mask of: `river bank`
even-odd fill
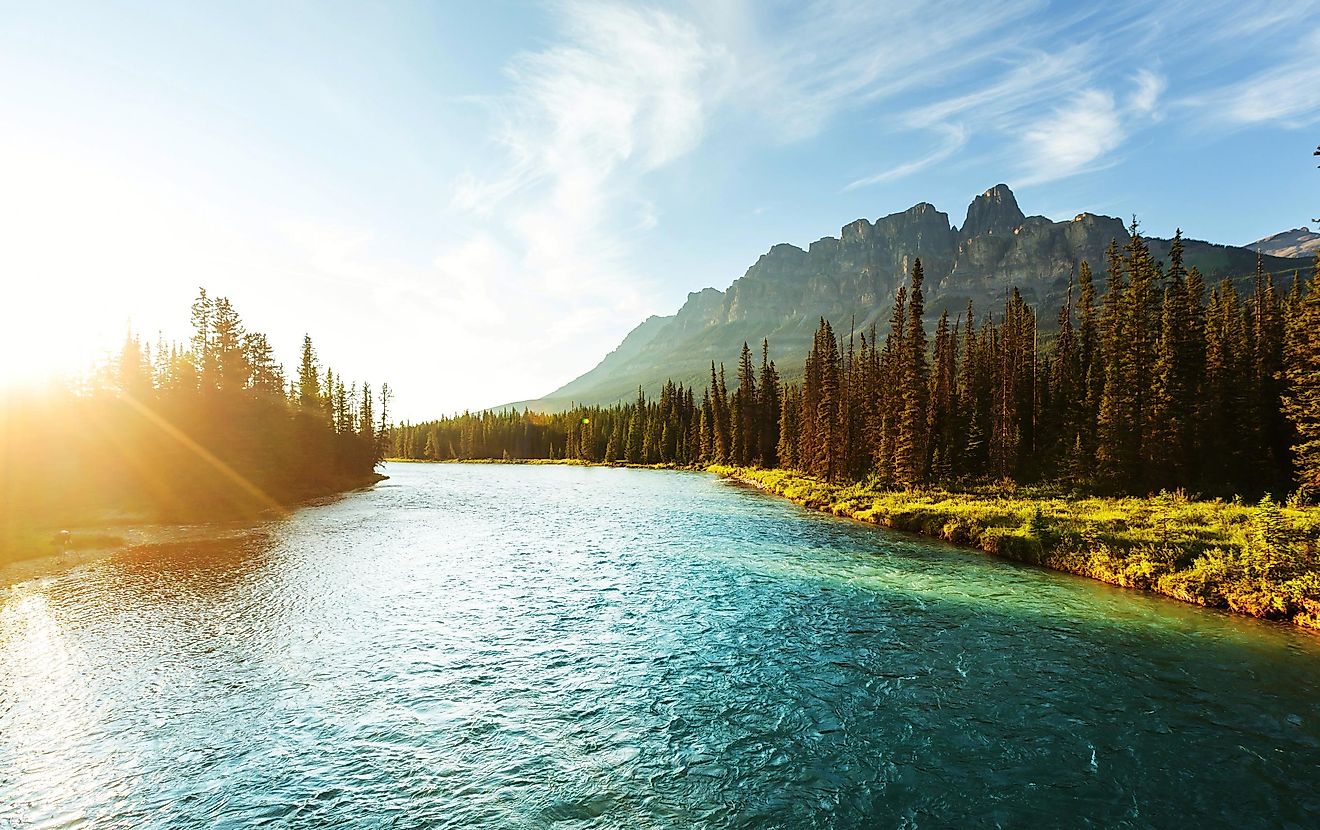
[[[70,531],[70,540],[67,547],[50,539],[43,539],[41,544],[20,548],[17,556],[0,560],[0,589],[85,565],[119,554],[151,545],[176,544],[222,539],[238,539],[252,533],[251,526],[223,527],[215,523],[185,524],[111,521],[106,523],[74,526]],[[53,532],[41,536],[54,537]]]
[[[0,592],[0,769],[0,827],[53,827],[75,814],[94,826],[173,830],[211,823],[366,828],[389,825],[633,828],[872,827],[915,817],[934,826],[1311,826],[1320,804],[1311,771],[1320,765],[1320,637],[994,559],[925,539],[817,514],[714,476],[556,466],[390,464],[389,482],[258,529],[252,541],[151,546]]]
[[[709,471],[820,511],[894,529],[928,536],[1002,557],[1091,578],[1114,585],[1148,591],[1187,602],[1320,630],[1320,508],[1286,507],[1267,501],[1254,505],[1219,500],[1196,501],[1174,493],[1145,498],[1061,497],[1024,489],[957,493],[943,490],[891,491],[870,489],[865,484],[835,485],[790,471],[712,466]]]
[[[275,507],[243,519],[226,516],[194,516],[165,518],[140,509],[105,508],[81,512],[77,515],[35,517],[0,528],[0,588],[90,563],[117,553],[149,545],[176,544],[220,538],[238,538],[250,533],[254,522],[276,515],[280,512]],[[291,510],[323,502],[347,493],[367,488],[389,478],[377,472],[367,476],[343,482],[336,488],[316,491],[279,510]]]

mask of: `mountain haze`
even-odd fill
[[[865,332],[873,323],[883,335],[898,286],[906,282],[913,260],[920,256],[926,274],[927,319],[934,321],[946,308],[952,317],[963,314],[970,300],[977,314],[998,313],[1013,286],[1037,309],[1042,326],[1052,325],[1080,262],[1089,262],[1103,291],[1106,247],[1113,238],[1124,244],[1130,234],[1122,219],[1086,213],[1062,222],[1024,214],[1010,188],[1000,183],[973,199],[960,229],[952,225],[948,215],[927,202],[873,221],[859,219],[844,226],[837,237],[823,237],[805,249],[786,243],[776,244],[723,292],[710,287],[692,293],[674,316],[652,316],[639,325],[593,369],[540,399],[511,405],[546,411],[565,409],[573,403],[608,404],[635,396],[639,385],[652,394],[668,379],[699,386],[709,380],[711,362],[724,363],[731,375],[744,340],[758,352],[763,338],[769,338],[771,354],[786,379],[796,379],[820,318],[829,319],[841,335]],[[1209,284],[1226,277],[1252,279],[1258,253],[1247,248],[1184,239],[1186,265],[1199,267]],[[1266,271],[1285,274],[1310,265],[1308,260],[1263,256]],[[1170,240],[1147,238],[1155,258],[1167,258]]]

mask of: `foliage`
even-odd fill
[[[110,509],[173,519],[206,519],[256,514],[368,481],[381,454],[389,395],[383,386],[377,412],[368,384],[348,387],[329,369],[322,378],[310,337],[305,339],[297,382],[288,385],[264,334],[247,330],[229,300],[209,297],[203,289],[192,307],[193,335],[188,345],[159,342],[154,349],[130,333],[117,357],[82,385],[61,384],[39,393],[6,395],[0,408],[0,558],[43,552],[52,545],[49,529],[86,523],[88,517]]]
[[[1008,293],[1000,317],[977,316],[971,306],[957,318],[940,317],[930,350],[925,328],[921,262],[914,260],[910,284],[895,292],[889,330],[882,342],[876,330],[839,332],[821,318],[799,383],[782,386],[764,341],[759,379],[748,343],[742,346],[733,393],[726,386],[724,365],[712,362],[709,384],[703,392],[669,382],[653,400],[640,389],[635,401],[607,407],[575,407],[564,413],[473,412],[394,430],[389,451],[400,459],[571,458],[594,462],[783,466],[833,482],[870,481],[876,485],[912,489],[933,485],[965,487],[988,481],[1034,484],[1055,481],[1087,492],[1136,494],[1179,489],[1214,495],[1284,493],[1320,483],[1320,278],[1307,290],[1297,278],[1286,296],[1276,291],[1272,276],[1258,271],[1252,295],[1241,298],[1229,280],[1212,289],[1207,303],[1201,275],[1183,266],[1181,235],[1174,236],[1167,266],[1155,260],[1134,221],[1126,245],[1108,248],[1106,290],[1099,296],[1088,263],[1078,265],[1079,304],[1074,306],[1071,290],[1059,314],[1059,333],[1052,343],[1041,343],[1035,310],[1015,288]]]

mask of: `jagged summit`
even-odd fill
[[[963,313],[971,300],[979,314],[998,312],[1008,288],[1017,287],[1027,302],[1041,307],[1041,324],[1051,324],[1081,261],[1087,260],[1102,279],[1105,249],[1112,238],[1125,243],[1129,234],[1122,220],[1086,212],[1062,222],[1024,214],[1010,188],[1000,183],[971,200],[962,229],[952,227],[948,215],[927,202],[874,220],[858,219],[843,226],[837,236],[822,237],[804,249],[787,243],[775,244],[724,291],[708,288],[692,293],[675,315],[647,319],[593,369],[546,397],[526,403],[534,408],[555,409],[578,403],[609,403],[634,396],[639,384],[652,393],[667,379],[699,385],[708,379],[711,361],[733,364],[744,341],[755,344],[768,337],[772,355],[789,381],[800,368],[820,317],[830,319],[841,334],[852,320],[858,332],[885,327],[896,288],[905,281],[916,256],[922,259],[926,277],[927,314],[934,317],[947,309],[952,316]],[[1185,260],[1201,269],[1207,280],[1252,275],[1256,266],[1256,251],[1185,239]],[[1265,269],[1280,272],[1309,267],[1309,261],[1265,256]],[[1148,240],[1156,258],[1167,257],[1168,240]]]
[[[1019,207],[1015,196],[1007,185],[1002,183],[996,185],[978,196],[969,205],[964,223],[960,231],[961,238],[968,239],[984,235],[1003,235],[1011,233],[1022,224],[1026,217]]]

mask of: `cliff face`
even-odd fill
[[[1041,325],[1052,325],[1080,262],[1088,261],[1103,287],[1106,248],[1112,238],[1122,245],[1129,235],[1121,219],[1085,213],[1063,223],[1023,214],[1011,190],[1001,183],[972,200],[961,229],[951,226],[949,216],[926,202],[870,222],[862,218],[843,227],[838,237],[824,237],[805,250],[790,244],[776,244],[723,292],[710,288],[693,293],[674,316],[648,318],[591,371],[527,406],[545,409],[565,408],[574,402],[607,404],[635,396],[639,384],[652,393],[667,379],[698,385],[709,379],[711,361],[733,367],[744,340],[756,346],[766,337],[782,375],[793,380],[800,368],[820,317],[828,318],[840,334],[861,333],[874,323],[883,334],[897,287],[906,282],[914,258],[921,257],[926,278],[927,313],[932,322],[946,308],[953,317],[964,312],[970,300],[979,314],[998,312],[1008,291],[1017,286],[1027,302],[1039,306]],[[1229,277],[1251,279],[1258,256],[1254,250],[1185,239],[1186,263],[1199,267],[1209,283]],[[1276,273],[1309,267],[1309,261],[1265,256],[1264,268]],[[1156,259],[1167,259],[1169,240],[1148,239]]]

